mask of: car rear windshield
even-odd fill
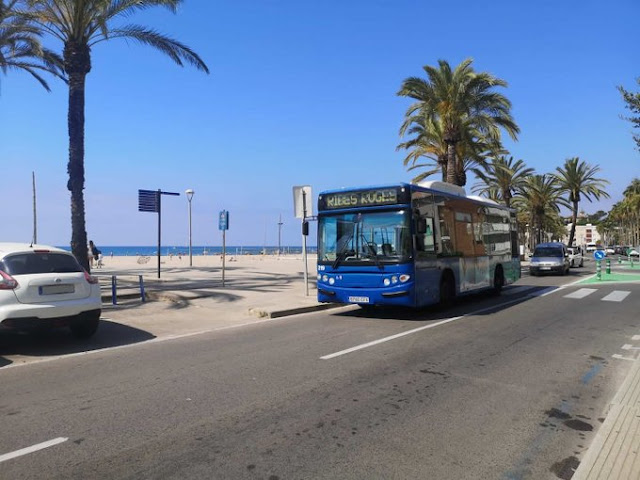
[[[61,273],[82,272],[82,268],[73,256],[66,254],[49,252],[51,253],[27,253],[10,255],[0,261],[0,269],[10,275],[40,274],[47,273]]]
[[[540,247],[535,249],[534,254],[535,257],[562,257],[563,253],[561,248],[547,247]]]

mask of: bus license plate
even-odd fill
[[[351,296],[347,298],[348,299],[350,303],[369,303],[369,297]]]

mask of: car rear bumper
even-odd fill
[[[70,317],[75,317],[85,312],[100,311],[102,306],[100,297],[93,296],[88,298],[58,302],[54,304],[27,304],[13,303],[4,305],[0,305],[0,326],[7,326],[21,319],[36,319],[42,322],[64,319]]]
[[[530,266],[529,273],[540,274],[544,274],[561,273],[565,271],[566,268],[563,264],[558,266],[548,266],[542,267],[534,266]]]

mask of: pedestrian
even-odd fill
[[[99,256],[102,252],[97,248],[92,240],[91,239],[89,243],[90,259],[90,263],[92,267],[95,260],[96,262],[99,260]]]

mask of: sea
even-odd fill
[[[115,256],[156,256],[158,250],[157,246],[104,246],[96,245],[104,257]],[[226,246],[226,255],[274,255],[278,254],[278,246]],[[201,255],[222,255],[222,246],[192,246],[192,255],[196,256]],[[171,255],[178,256],[188,256],[189,252],[189,246],[161,246],[161,256],[167,256]],[[281,254],[302,254],[302,247],[298,246],[283,246],[279,248]],[[317,247],[313,246],[307,246],[307,254],[313,254],[317,253]],[[71,250],[69,246],[60,246],[58,247],[69,251]]]

